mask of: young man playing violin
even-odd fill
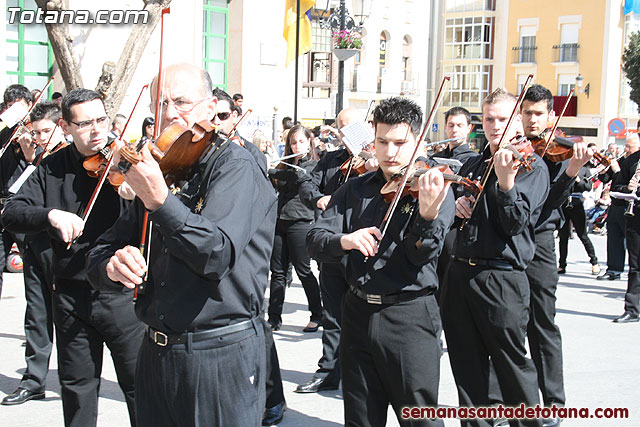
[[[194,164],[186,183],[176,182],[175,195],[166,185],[164,172],[146,147],[140,153],[142,159],[123,175],[138,196],[134,203],[101,238],[87,259],[88,273],[94,288],[119,290],[133,288],[146,281],[145,292],[138,295],[135,307],[137,315],[147,326],[147,333],[140,350],[136,375],[136,406],[138,426],[260,426],[265,408],[265,348],[262,315],[276,216],[276,199],[274,191],[257,163],[244,148],[212,133],[209,147]],[[151,90],[153,106],[159,97],[158,123],[161,131],[174,123],[190,129],[197,123],[210,120],[217,113],[217,100],[213,95],[210,79],[206,71],[188,64],[176,64],[163,69],[160,78],[154,79]],[[147,261],[139,249],[146,211],[151,222]]]
[[[25,329],[26,347],[25,351],[26,369],[17,389],[2,400],[2,405],[18,405],[30,400],[43,400],[53,340],[53,324],[51,298],[53,279],[51,272],[52,254],[47,233],[43,232],[26,234],[21,253],[22,254],[26,304],[25,319]],[[57,124],[61,116],[61,110],[55,102],[42,102],[35,106],[30,115],[32,131],[21,136],[18,140],[26,161],[33,163],[51,148],[65,143],[64,134]],[[39,147],[40,154],[36,160],[36,151]]]
[[[112,225],[121,213],[119,196],[115,189],[108,185],[102,188],[94,207],[95,214],[84,220],[80,217],[95,190],[98,180],[89,176],[83,166],[84,158],[95,154],[108,144],[108,119],[102,100],[96,92],[85,89],[75,89],[65,96],[62,105],[62,117],[59,123],[64,133],[70,133],[74,143],[45,158],[14,196],[9,199],[3,213],[3,222],[8,229],[18,232],[48,232],[53,255],[52,269],[54,285],[52,303],[58,354],[58,365],[64,416],[66,426],[96,426],[98,397],[104,343],[110,348],[119,383],[128,406],[131,424],[135,425],[134,402],[134,377],[137,354],[144,331],[143,325],[136,319],[131,302],[132,291],[94,291],[88,282],[85,270],[85,256],[100,235]]]
[[[458,232],[453,249],[453,260],[448,273],[446,290],[440,298],[443,323],[451,365],[458,390],[459,404],[465,407],[488,407],[491,403],[489,397],[489,377],[490,361],[494,365],[505,405],[514,407],[523,404],[534,407],[539,401],[534,364],[526,357],[525,330],[529,317],[529,288],[524,270],[535,254],[534,227],[540,215],[549,190],[549,175],[544,162],[538,157],[531,163],[531,170],[518,171],[519,162],[512,151],[500,146],[504,134],[503,144],[515,136],[516,126],[506,127],[512,113],[517,125],[520,120],[514,95],[498,88],[482,102],[482,124],[489,144],[479,157],[470,160],[461,168],[460,175],[474,179],[482,177],[491,158],[494,166],[479,197],[476,209],[472,209],[474,199],[458,191],[456,205],[456,216],[466,219],[466,225]],[[462,425],[492,426],[492,419],[463,420]],[[518,420],[523,425],[541,425],[540,420]]]
[[[562,346],[560,330],[555,323],[555,296],[558,280],[557,260],[555,250],[554,231],[561,228],[563,217],[560,210],[569,198],[581,169],[593,157],[585,142],[576,142],[573,146],[573,153],[568,160],[556,163],[544,157],[544,160],[549,170],[551,186],[541,214],[536,223],[534,233],[536,247],[534,256],[527,266],[526,273],[530,289],[530,317],[527,327],[527,333],[531,357],[535,365],[544,405],[548,407],[552,405],[565,406],[565,395],[563,383]],[[547,125],[554,120],[553,96],[547,88],[537,84],[530,87],[524,97],[521,108],[523,125],[525,136],[531,140],[542,138],[548,139]],[[599,267],[591,245],[591,260],[594,266],[593,272],[597,274]],[[544,427],[558,426],[560,420],[544,420]]]
[[[387,233],[383,239],[379,229],[388,207],[380,191],[392,176],[406,168],[416,147],[422,119],[421,109],[414,102],[400,98],[391,98],[381,102],[374,112],[375,147],[380,169],[349,180],[332,195],[328,206],[306,238],[310,255],[324,263],[346,261],[346,278],[349,288],[342,302],[340,353],[346,426],[385,425],[390,402],[401,425],[443,425],[441,420],[409,420],[403,417],[407,407],[437,406],[439,373],[441,323],[437,303],[433,294],[437,288],[436,262],[443,245],[445,235],[453,221],[454,209],[453,195],[439,170],[429,170],[418,179],[419,199],[408,196],[401,198],[397,209],[390,219]]]

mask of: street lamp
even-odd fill
[[[586,83],[588,84],[583,88],[584,82],[584,77],[579,74],[576,78],[576,87],[578,88],[578,92],[582,94],[586,94],[588,99],[589,97],[590,87],[590,83]]]

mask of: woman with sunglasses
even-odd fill
[[[311,149],[313,133],[302,125],[296,125],[289,130],[285,144],[284,157],[293,154],[299,155],[279,163],[275,169],[269,170],[270,177],[274,180],[278,195],[278,217],[271,261],[271,276],[268,315],[272,330],[276,331],[280,329],[282,322],[282,312],[287,281],[287,273],[292,263],[301,282],[307,297],[311,318],[303,332],[316,332],[321,324],[322,309],[318,282],[311,270],[310,259],[305,244],[307,232],[312,228],[315,213],[301,202],[298,194],[299,176],[310,172],[318,161],[312,157],[315,151]]]

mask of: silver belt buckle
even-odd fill
[[[472,258],[469,258],[468,260],[468,264],[471,266],[477,266],[477,264],[472,261]]]
[[[153,333],[153,337],[154,343],[160,346],[167,346],[168,342],[168,336],[160,331],[155,331],[154,329]],[[162,342],[159,341],[158,337],[162,338]]]
[[[370,294],[366,294],[366,299],[367,303],[371,304],[375,304],[382,305],[382,296],[380,295]]]

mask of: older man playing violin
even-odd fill
[[[136,375],[136,404],[138,426],[180,425],[203,426],[260,426],[265,405],[265,348],[263,327],[261,318],[276,216],[276,198],[259,165],[245,149],[213,133],[210,146],[191,169],[184,182],[178,182],[171,192],[165,183],[165,172],[147,149],[141,150],[141,160],[123,175],[138,196],[133,205],[100,239],[88,259],[88,273],[95,288],[119,290],[137,287],[146,279],[145,292],[138,295],[135,307],[137,315],[147,326],[147,333],[141,348]],[[176,122],[189,129],[196,123],[207,121],[216,114],[217,101],[212,92],[211,81],[206,71],[188,64],[168,66],[152,85],[152,105],[160,105],[159,122],[161,130]],[[139,248],[146,211],[151,222],[147,262]]]

